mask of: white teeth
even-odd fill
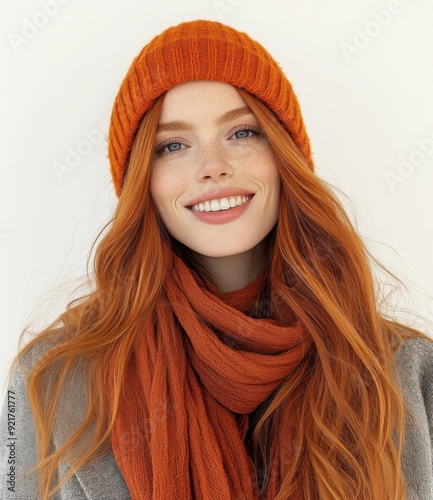
[[[220,202],[220,209],[222,210],[226,210],[230,208],[230,203],[228,199],[229,198],[222,198]]]
[[[248,196],[233,196],[229,198],[225,197],[225,198],[210,200],[197,204],[191,207],[193,211],[199,211],[204,212],[227,210],[234,207],[239,206],[248,201],[253,195]]]

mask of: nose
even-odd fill
[[[206,182],[211,180],[216,181],[230,177],[233,173],[233,167],[227,152],[218,146],[208,147],[206,151],[203,151],[198,162],[197,175],[197,180],[200,182]]]

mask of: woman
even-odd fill
[[[384,317],[379,311],[366,250],[330,189],[314,175],[310,146],[297,99],[281,69],[264,48],[244,34],[214,21],[194,21],[172,27],[151,41],[134,60],[120,88],[113,108],[109,138],[109,155],[114,184],[119,200],[116,213],[96,251],[93,292],[70,303],[66,312],[20,352],[10,386],[17,404],[10,428],[16,429],[14,491],[3,481],[1,498],[139,499],[431,499],[433,495],[433,344],[427,336]],[[5,409],[2,430],[6,439],[7,418]],[[36,465],[30,475],[19,474]]]

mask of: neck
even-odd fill
[[[211,257],[200,255],[202,261],[215,277],[214,283],[220,292],[224,293],[242,289],[256,278],[262,270],[262,243],[250,250],[240,254],[222,257]]]

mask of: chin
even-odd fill
[[[228,247],[226,245],[222,248],[208,247],[210,246],[202,247],[204,246],[196,247],[189,247],[195,252],[203,256],[210,258],[221,258],[233,256],[243,254],[251,250],[256,247],[258,243],[254,243],[256,244]]]
[[[210,252],[203,251],[201,252],[196,252],[203,256],[209,258],[224,258],[229,257],[247,252],[250,249],[244,249],[246,250],[234,251]]]

